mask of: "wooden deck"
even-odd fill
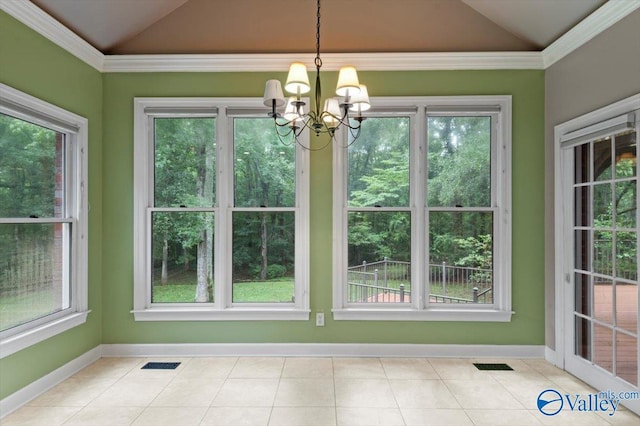
[[[626,284],[617,283],[615,287],[616,297],[615,296],[616,326],[633,333],[637,334],[638,300],[638,286]],[[618,332],[615,337],[616,353],[616,375],[637,386],[638,356],[636,338],[623,333]],[[611,372],[613,371],[613,356],[614,334],[612,330],[606,327],[595,325],[594,330],[595,348],[594,363]],[[596,319],[612,324],[614,308],[613,286],[609,283],[602,283],[594,286],[594,315]]]

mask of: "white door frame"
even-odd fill
[[[613,381],[612,376],[594,367],[588,362],[579,357],[573,355],[574,339],[573,309],[574,279],[572,271],[573,253],[573,234],[571,230],[573,222],[573,202],[565,201],[573,199],[572,191],[569,197],[565,197],[567,189],[573,184],[573,150],[560,148],[563,137],[569,134],[579,135],[581,129],[598,124],[618,116],[636,111],[635,116],[636,135],[640,135],[640,93],[610,105],[555,126],[554,131],[554,203],[555,293],[555,358],[554,363],[599,390],[638,391],[638,389],[621,381]],[[622,403],[635,412],[640,414],[640,400],[629,400]]]

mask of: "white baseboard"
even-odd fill
[[[306,356],[329,357],[335,356],[344,357],[441,357],[466,358],[546,358],[548,348],[542,345],[449,345],[427,344],[346,344],[338,343],[316,344],[294,343],[231,343],[229,344],[104,344],[96,347],[5,398],[0,401],[0,419],[9,414],[102,357],[191,357],[214,356]]]
[[[181,356],[185,357],[198,356],[325,356],[364,357],[447,357],[470,358],[494,357],[513,358],[545,358],[545,347],[541,345],[448,345],[424,344],[344,344],[266,343],[247,344],[243,343],[230,343],[228,344],[109,344],[103,345],[103,357],[116,357],[127,356],[140,357]]]
[[[33,382],[1,400],[0,401],[0,419],[4,417],[71,376],[102,357],[102,346],[97,346],[48,374]]]

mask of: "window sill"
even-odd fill
[[[75,327],[86,322],[87,316],[92,311],[76,312],[56,319],[14,335],[4,338],[0,342],[0,359],[4,358],[21,350]]]
[[[222,310],[214,310],[210,308],[168,307],[155,307],[142,310],[135,310],[131,311],[134,315],[135,321],[267,321],[271,320],[278,321],[309,321],[310,311],[302,309],[262,308],[230,308]]]
[[[492,309],[432,309],[426,310],[404,309],[396,309],[347,308],[343,309],[333,309],[333,320],[389,321],[459,321],[482,322],[510,322],[514,312]]]

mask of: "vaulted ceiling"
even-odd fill
[[[233,53],[292,53],[311,52],[315,51],[316,0],[31,0],[104,54]],[[321,0],[321,46],[323,52],[347,53],[356,52],[468,52],[541,51],[606,2],[606,0]]]

